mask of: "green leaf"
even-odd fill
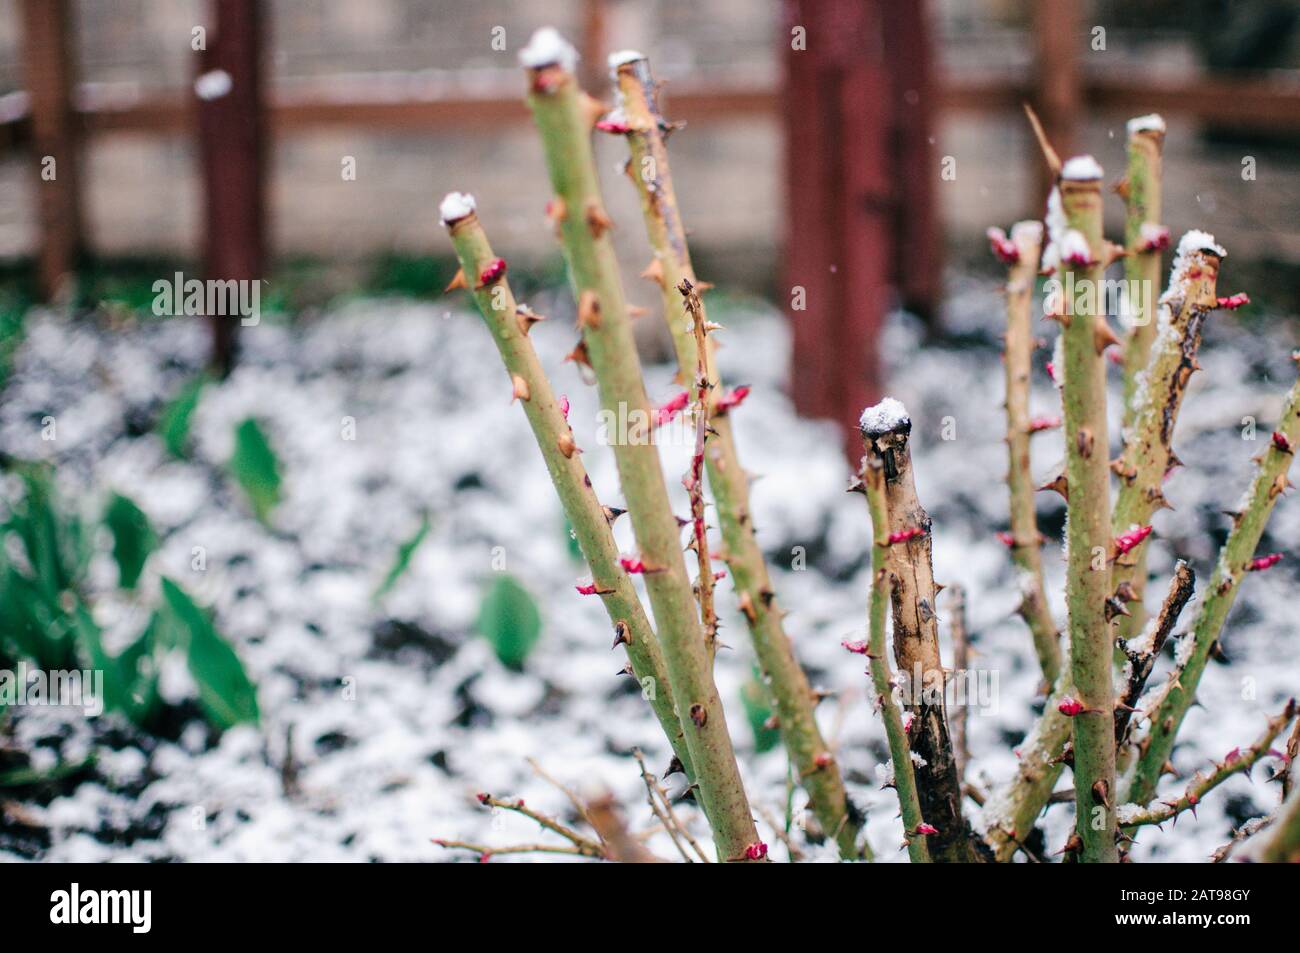
[[[230,470],[243,489],[258,520],[268,525],[271,512],[280,499],[281,480],[279,462],[262,428],[254,418],[247,418],[237,426],[235,437],[235,449],[229,464]]]
[[[377,602],[392,589],[398,580],[407,570],[415,552],[426,537],[431,527],[431,523],[427,513],[421,515],[420,525],[413,536],[400,545],[395,560],[380,585],[375,591],[372,597],[373,601]]]
[[[741,688],[741,697],[747,720],[753,734],[756,752],[762,753],[772,749],[780,742],[779,730],[766,726],[772,714],[767,691],[755,673]]]
[[[207,374],[200,374],[187,382],[175,399],[163,410],[158,427],[160,437],[169,453],[177,459],[185,459],[188,455],[188,447],[192,416],[197,407],[203,389],[209,379]]]
[[[149,554],[156,548],[157,538],[146,516],[132,500],[120,494],[114,493],[106,509],[104,520],[113,537],[113,555],[118,567],[120,588],[134,590]]]
[[[257,723],[259,718],[255,689],[233,648],[216,630],[207,613],[198,607],[177,583],[164,576],[162,586],[166,606],[179,626],[178,632],[183,639],[190,671],[199,687],[199,702],[213,725],[223,729],[242,722]]]
[[[492,582],[482,602],[478,616],[477,629],[491,644],[499,660],[510,669],[519,671],[538,640],[541,629],[541,617],[535,602],[529,593],[511,575],[499,575]]]

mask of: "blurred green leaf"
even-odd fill
[[[118,567],[120,588],[134,590],[148,557],[157,545],[157,537],[147,517],[131,499],[114,492],[105,511],[104,522],[113,536],[113,555]]]
[[[383,580],[372,596],[372,600],[377,602],[392,589],[398,580],[407,570],[415,552],[426,537],[431,527],[431,523],[427,513],[421,515],[421,522],[414,535],[400,545],[394,562],[388,571]]]
[[[208,381],[208,377],[206,373],[198,375],[186,383],[175,399],[167,405],[161,416],[158,428],[160,437],[169,453],[176,459],[185,459],[188,455],[188,448],[192,416],[197,407],[203,390]]]
[[[535,602],[529,593],[511,575],[498,575],[490,585],[480,607],[476,628],[491,644],[499,660],[508,668],[519,671],[538,640],[541,632],[541,617]]]
[[[779,730],[766,726],[772,714],[767,691],[759,679],[757,672],[741,686],[741,698],[747,719],[754,738],[755,750],[760,753],[770,750],[780,742]]]
[[[247,418],[239,424],[236,430],[235,450],[229,463],[229,468],[243,489],[258,520],[268,525],[271,512],[279,501],[281,481],[279,461],[262,428],[254,418]]]
[[[198,607],[177,583],[164,576],[161,585],[166,604],[179,626],[178,632],[184,639],[189,668],[198,685],[200,704],[214,725],[223,729],[242,722],[257,723],[259,718],[256,691],[234,649],[216,630],[207,613]]]

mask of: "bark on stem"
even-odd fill
[[[940,656],[931,547],[931,521],[916,495],[909,446],[911,422],[898,402],[887,401],[863,414],[862,432],[867,449],[867,465],[878,464],[882,471],[884,504],[883,523],[875,532],[887,540],[885,565],[890,577],[895,661],[903,682],[904,703],[913,717],[912,749],[921,759],[916,771],[919,800],[925,822],[938,830],[929,837],[930,856],[938,862],[973,862],[988,859],[963,815],[961,787],[947,723],[944,694],[945,678]]]
[[[931,862],[928,844],[929,837],[919,832],[925,820],[920,804],[911,750],[899,707],[894,695],[895,687],[887,655],[886,640],[886,608],[891,587],[888,564],[889,538],[889,521],[886,508],[884,467],[882,461],[868,453],[863,458],[862,484],[871,517],[873,533],[872,556],[872,581],[869,609],[869,630],[868,647],[869,669],[887,736],[894,773],[894,786],[899,800],[909,858],[914,864]]]
[[[711,659],[715,656],[718,624],[714,603],[714,579],[705,518],[704,480],[705,450],[710,424],[710,394],[713,386],[704,361],[700,359],[697,363],[694,385],[695,442],[688,476],[685,482],[691,505],[693,540],[697,561],[696,589],[705,639]],[[705,355],[709,349],[703,307],[691,281],[684,279],[676,288],[683,298],[685,309],[692,319],[692,328],[698,355]]]
[[[710,821],[721,858],[728,861],[758,860],[765,857],[741,779],[723,709],[714,680],[657,451],[647,434],[615,435],[616,464],[643,562],[651,569],[645,580],[705,812]],[[610,224],[600,193],[590,139],[595,112],[563,61],[569,57],[562,44],[556,63],[530,58],[528,64],[529,104],[539,131],[555,199],[552,204],[579,313],[583,345],[597,378],[601,406],[616,419],[652,419],[612,244],[607,234]]]
[[[1196,688],[1219,638],[1219,634],[1249,569],[1265,527],[1276,501],[1290,485],[1287,475],[1294,455],[1292,449],[1300,439],[1300,379],[1290,389],[1277,429],[1280,439],[1274,439],[1256,459],[1256,473],[1219,555],[1212,577],[1199,605],[1190,630],[1180,648],[1178,664],[1156,698],[1144,708],[1150,712],[1150,732],[1140,743],[1140,753],[1125,799],[1143,806],[1151,801],[1172,751],[1176,735],[1195,698]],[[1300,362],[1300,351],[1292,355]]]
[[[1112,530],[1115,535],[1149,524],[1156,510],[1169,506],[1163,492],[1163,481],[1178,462],[1172,450],[1172,439],[1179,410],[1191,375],[1199,366],[1197,359],[1205,320],[1216,305],[1217,276],[1224,251],[1204,232],[1190,232],[1181,240],[1167,290],[1159,300],[1157,328],[1146,367],[1139,373],[1130,408],[1131,418],[1124,432],[1124,450],[1113,466],[1121,481],[1113,515]],[[1128,583],[1133,599],[1130,615],[1120,620],[1119,634],[1126,638],[1139,631],[1146,621],[1143,600],[1146,583],[1147,542],[1116,558],[1111,580],[1112,590]]]
[[[504,275],[479,288],[477,279],[496,259],[477,215],[472,210],[469,214],[447,225],[462,269],[484,321],[496,345],[511,381],[522,381],[527,395],[520,400],[566,515],[592,574],[594,587],[626,649],[635,677],[640,681],[677,757],[690,777],[694,777],[661,648],[630,579],[619,563],[619,554],[606,513],[595,494],[579,453],[573,450],[572,433],[530,339],[528,317],[521,320],[517,304]]]
[[[783,626],[762,550],[756,540],[749,508],[749,477],[740,463],[728,410],[717,411],[717,401],[724,394],[710,339],[705,343],[704,362],[711,384],[711,427],[705,462],[723,539],[723,554],[768,688],[782,739],[823,830],[836,841],[845,859],[870,858],[870,848],[859,839],[863,817],[847,797],[839,766],[815,720],[816,699]],[[699,288],[674,190],[665,139],[672,126],[660,113],[655,82],[646,58],[628,59],[614,69],[624,127],[631,155],[627,170],[640,198],[645,228],[655,257],[646,272],[661,288],[664,315],[672,336],[682,381],[688,380],[698,367],[697,345],[677,288],[684,279]]]
[[[1009,465],[1007,480],[1010,494],[1011,557],[1021,574],[1022,599],[1018,610],[1030,630],[1036,654],[1047,686],[1054,685],[1060,672],[1061,656],[1059,632],[1051,614],[1044,586],[1035,501],[1036,486],[1032,478],[1030,458],[1031,422],[1029,401],[1031,358],[1034,345],[1031,311],[1042,238],[1041,222],[1018,222],[1012,229],[1010,241],[1015,247],[1016,261],[1010,264],[1006,289],[1007,324],[1004,357]]]
[[[1183,609],[1193,594],[1196,576],[1186,561],[1178,560],[1168,592],[1153,626],[1150,640],[1139,652],[1122,645],[1128,660],[1129,667],[1125,685],[1115,710],[1115,739],[1121,756],[1125,753],[1131,719],[1153,669]]]
[[[1104,560],[1111,547],[1107,419],[1103,346],[1105,319],[1100,295],[1104,252],[1099,168],[1089,158],[1080,177],[1061,177],[1060,190],[1068,231],[1062,244],[1062,262],[1068,267],[1067,288],[1073,283],[1073,299],[1064,302],[1063,324],[1064,378],[1063,392],[1068,493],[1067,558],[1067,600],[1073,683],[1084,710],[1073,718],[1076,830],[1083,843],[1079,858],[1086,862],[1116,862],[1115,779],[1115,751],[1113,723],[1112,645],[1106,611],[1109,572]]]

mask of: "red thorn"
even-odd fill
[[[868,642],[864,640],[860,641],[850,641],[846,639],[841,641],[841,646],[849,652],[854,654],[867,655],[869,650]]]
[[[558,400],[558,406],[566,421],[568,420],[570,411],[570,403],[567,396],[561,395]]]
[[[750,393],[751,387],[747,385],[741,385],[719,397],[715,407],[715,414],[722,414],[740,405]]]
[[[1122,534],[1114,539],[1114,546],[1117,554],[1124,554],[1129,552],[1149,536],[1152,531],[1152,526],[1146,525],[1137,528],[1129,532]]]
[[[931,835],[939,833],[938,829],[927,823],[920,823],[913,833],[921,835]]]
[[[626,134],[632,131],[630,126],[624,121],[612,120],[600,120],[595,125],[595,129],[602,132],[613,134]]]
[[[595,582],[585,585],[576,585],[575,588],[578,593],[585,595],[592,595],[597,593],[597,587]]]
[[[1001,263],[1009,266],[1017,264],[1020,259],[1019,249],[1014,242],[1010,240],[1001,228],[991,227],[985,231],[989,241],[991,250]]]
[[[1085,709],[1082,703],[1076,699],[1070,696],[1065,696],[1057,706],[1057,710],[1062,714],[1068,717],[1072,718],[1082,713]]]
[[[1283,557],[1283,553],[1275,553],[1268,555],[1253,559],[1246,567],[1247,571],[1260,571],[1267,570],[1281,561]]]
[[[481,289],[498,280],[506,274],[507,268],[507,264],[504,259],[497,258],[489,262],[479,274],[478,283],[477,287]]]
[[[816,768],[821,769],[829,766],[833,761],[832,755],[826,751],[820,751],[815,757],[813,763]]]
[[[1165,250],[1170,247],[1171,242],[1169,228],[1151,223],[1144,223],[1140,229],[1140,237],[1137,252],[1147,253]]]
[[[1241,752],[1239,747],[1235,747],[1225,756],[1224,761],[1225,764],[1230,765],[1236,762],[1240,757]]]
[[[1061,426],[1062,421],[1060,416],[1041,416],[1030,420],[1028,426],[1028,432],[1032,434],[1046,430],[1054,429]]]
[[[1046,372],[1053,383],[1058,383],[1058,382],[1053,361],[1048,361],[1045,366]]]
[[[1217,308],[1227,310],[1236,310],[1243,306],[1251,303],[1249,295],[1245,293],[1237,293],[1227,297],[1219,297],[1217,300]]]
[[[916,527],[912,527],[894,532],[890,534],[887,539],[887,545],[893,545],[897,543],[905,542],[925,535],[925,530]]]
[[[996,532],[996,538],[1002,543],[1009,548],[1014,548],[1016,544],[1016,541],[1012,533],[1002,531]]]
[[[1271,435],[1272,446],[1281,452],[1290,454],[1294,453],[1294,446],[1290,439],[1284,434],[1279,431],[1273,431]]]
[[[689,401],[689,393],[684,390],[656,409],[654,419],[654,427],[660,427],[672,421],[685,409]]]
[[[752,861],[761,860],[767,857],[768,849],[766,844],[762,842],[756,842],[745,847],[745,858]]]
[[[639,558],[629,557],[620,557],[620,563],[623,569],[630,574],[643,574],[646,570],[643,560]]]
[[[491,797],[487,792],[478,792],[475,796],[479,803],[486,805],[490,801]]]

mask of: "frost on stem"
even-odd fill
[[[1210,234],[1192,230],[1181,238],[1171,271],[1169,286],[1158,304],[1158,327],[1145,369],[1138,375],[1127,416],[1123,451],[1112,467],[1121,480],[1111,526],[1117,537],[1135,526],[1148,526],[1157,510],[1170,506],[1162,488],[1168,472],[1179,462],[1171,447],[1175,426],[1190,378],[1199,367],[1197,358],[1206,319],[1216,306],[1217,276],[1225,253]],[[1132,615],[1120,622],[1119,634],[1126,639],[1141,630],[1145,617],[1142,601],[1146,582],[1146,548],[1139,538],[1113,566],[1112,589],[1128,584],[1133,593]]]

